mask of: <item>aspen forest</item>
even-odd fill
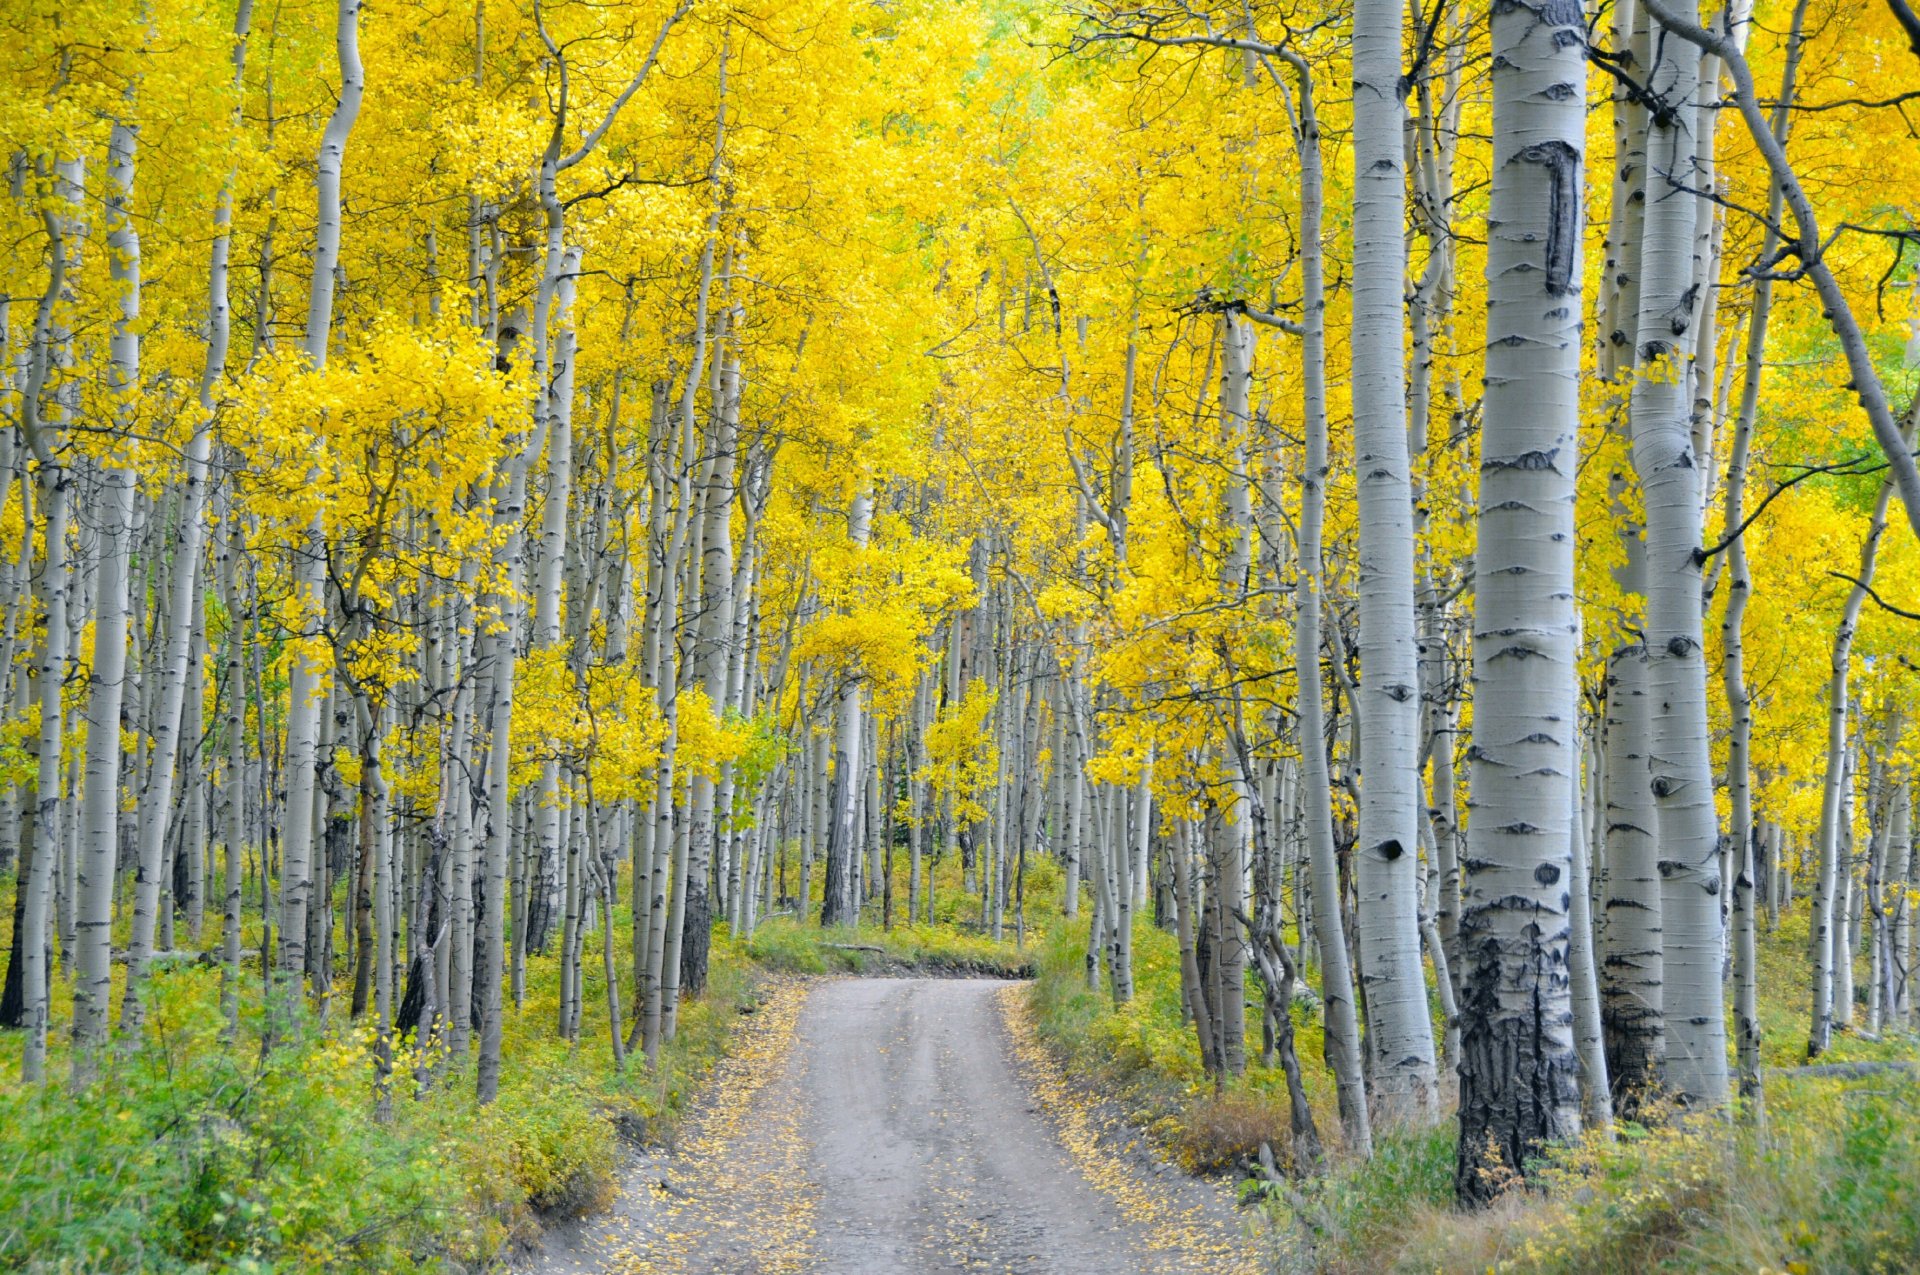
[[[47,1272],[1892,1272],[1920,1270],[1920,846],[1920,16],[1897,0],[0,0],[0,1270]]]

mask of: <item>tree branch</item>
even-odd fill
[[[1790,488],[1816,475],[1837,473],[1849,476],[1856,476],[1879,472],[1889,468],[1886,462],[1866,468],[1855,468],[1865,461],[1867,457],[1856,457],[1849,460],[1823,466],[1808,467],[1801,473],[1775,487],[1734,530],[1728,533],[1714,547],[1695,551],[1694,560],[1696,565],[1703,565],[1711,558],[1732,546],[1750,525],[1755,522],[1771,502]]]
[[[1860,589],[1882,609],[1898,617],[1913,621],[1920,621],[1920,614],[1894,606],[1884,599],[1864,580],[1842,572],[1828,570],[1827,575],[1846,581]]]

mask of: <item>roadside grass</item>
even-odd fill
[[[346,1018],[351,976],[338,981],[326,1018],[307,1005],[293,1022],[281,992],[272,1048],[265,1049],[258,915],[247,916],[244,936],[254,953],[243,976],[239,1035],[231,1047],[223,1041],[219,968],[188,961],[156,969],[148,986],[142,1039],[103,1052],[98,1080],[78,1096],[69,1093],[71,984],[62,970],[55,980],[47,1088],[20,1087],[21,1032],[0,1033],[0,1269],[89,1271],[441,1270],[486,1265],[536,1236],[544,1218],[590,1211],[612,1197],[623,1138],[665,1139],[729,1041],[737,1014],[758,1001],[763,980],[740,944],[715,938],[708,993],[681,1005],[677,1034],[652,1072],[636,1056],[620,1074],[612,1068],[604,978],[589,934],[581,1031],[576,1043],[557,1038],[558,957],[531,955],[523,1007],[506,1009],[500,1096],[487,1108],[474,1101],[472,1061],[442,1059],[429,1089],[415,1084],[416,1056],[404,1042],[393,1059],[386,1110],[376,1099],[377,1063],[370,1026]],[[202,944],[218,947],[217,920],[211,917]],[[10,915],[0,914],[0,946],[10,941]],[[628,925],[616,927],[616,950],[627,951]],[[125,968],[116,966],[115,1008]]]
[[[1899,1066],[1848,1079],[1798,1073],[1806,1032],[1805,913],[1787,917],[1761,943],[1762,1018],[1768,1067],[1765,1124],[1670,1120],[1623,1127],[1612,1143],[1592,1136],[1551,1153],[1532,1181],[1478,1214],[1453,1209],[1455,1125],[1376,1128],[1374,1158],[1361,1163],[1343,1154],[1317,1013],[1303,1003],[1294,1007],[1297,1047],[1329,1162],[1324,1173],[1292,1176],[1283,1187],[1243,1181],[1243,1194],[1270,1217],[1280,1272],[1589,1275],[1617,1272],[1897,1272],[1920,1270],[1920,1076]],[[1183,1023],[1173,939],[1141,921],[1134,934],[1136,998],[1116,1009],[1105,989],[1085,985],[1085,922],[1056,927],[1042,951],[1032,995],[1039,1032],[1078,1078],[1120,1101],[1130,1119],[1148,1127],[1188,1168],[1245,1172],[1261,1138],[1280,1156],[1287,1140],[1287,1100],[1277,1072],[1257,1065],[1258,1017],[1249,1018],[1249,1072],[1216,1096],[1202,1072],[1191,1026]],[[1920,1042],[1903,1030],[1889,1030],[1876,1041],[1845,1031],[1822,1061],[1897,1062],[1920,1060]]]
[[[910,915],[905,856],[895,863],[892,924],[887,926],[881,891],[863,907],[860,925],[822,928],[817,923],[824,873],[816,863],[804,913],[788,908],[761,921],[744,947],[749,958],[767,969],[805,975],[850,974],[905,974],[1034,978],[1036,955],[1059,924],[1063,877],[1058,863],[1037,854],[1010,886],[999,940],[992,938],[978,877],[968,889],[961,862],[950,858],[925,862],[917,915]],[[788,866],[779,879],[793,884],[798,869]]]
[[[1018,949],[1011,939],[997,942],[986,936],[964,932],[948,926],[898,925],[888,931],[874,925],[825,928],[789,917],[780,917],[761,924],[746,945],[747,955],[767,968],[801,974],[857,973],[910,973],[1021,978],[1032,976],[1032,955]]]
[[[1920,1269],[1920,1078],[1896,1068],[1845,1079],[1799,1074],[1807,1014],[1805,912],[1788,916],[1761,942],[1762,1019],[1769,1070],[1765,1125],[1664,1122],[1555,1150],[1523,1189],[1470,1216],[1452,1209],[1454,1125],[1376,1128],[1374,1158],[1360,1163],[1344,1153],[1316,1002],[1291,1007],[1297,1047],[1328,1163],[1318,1174],[1287,1164],[1288,1112],[1283,1073],[1262,1063],[1258,1002],[1248,1015],[1249,1071],[1215,1093],[1182,1013],[1175,941],[1142,918],[1135,924],[1135,999],[1120,1008],[1086,980],[1086,922],[1058,916],[1059,870],[1044,861],[1029,866],[1024,945],[1011,906],[1000,942],[988,935],[978,891],[964,890],[958,863],[934,865],[935,924],[906,922],[904,889],[890,930],[872,905],[862,926],[824,931],[792,915],[771,917],[745,942],[715,934],[708,994],[681,1006],[677,1034],[652,1070],[638,1057],[614,1072],[598,933],[589,934],[580,1038],[557,1038],[559,964],[552,954],[529,958],[524,1006],[506,1014],[501,1096],[486,1109],[474,1102],[471,1060],[440,1060],[430,1089],[419,1089],[405,1044],[393,1061],[387,1111],[375,1099],[376,1060],[366,1024],[347,1022],[344,975],[323,1018],[310,1005],[265,1048],[258,915],[248,913],[238,1045],[222,1043],[218,968],[187,960],[155,970],[142,1041],[102,1055],[100,1080],[76,1100],[66,1093],[71,982],[57,980],[48,1089],[19,1087],[20,1033],[0,1033],[0,1268],[105,1271],[426,1270],[489,1265],[536,1235],[544,1218],[601,1208],[614,1190],[623,1138],[665,1142],[769,977],[838,973],[1030,974],[1035,1027],[1073,1076],[1154,1136],[1187,1169],[1238,1176],[1245,1201],[1268,1217],[1279,1270],[1340,1272],[1892,1272]],[[1843,1031],[1825,1061],[1890,1062],[1920,1059],[1920,1042],[1893,1029],[1876,1041]],[[1261,1184],[1253,1168],[1264,1141],[1290,1176],[1283,1186]],[[619,954],[631,950],[624,917],[613,938]]]
[[[1135,923],[1133,954],[1135,995],[1129,1003],[1115,1007],[1102,976],[1098,988],[1088,988],[1086,958],[1088,921],[1084,918],[1054,926],[1040,952],[1032,995],[1037,1030],[1077,1077],[1120,1103],[1129,1120],[1148,1129],[1182,1166],[1197,1172],[1249,1173],[1264,1141],[1284,1168],[1290,1152],[1289,1111],[1284,1072],[1262,1058],[1262,1017],[1257,1005],[1249,1009],[1247,1024],[1248,1070],[1218,1093],[1204,1073],[1194,1032],[1182,1011],[1178,952],[1174,937],[1143,920]],[[1332,1084],[1319,1061],[1324,1042],[1317,1009],[1299,1000],[1291,1007],[1296,1043],[1321,1138],[1336,1154],[1340,1136]]]

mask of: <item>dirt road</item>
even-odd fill
[[[983,1271],[1020,1273],[1237,1272],[1253,1269],[1254,1243],[1243,1237],[1224,1187],[1187,1178],[1125,1143],[1070,1086],[1062,1083],[1026,1028],[1016,986],[986,980],[848,979],[786,989],[765,1005],[714,1082],[675,1154],[644,1157],[632,1167],[612,1211],[553,1233],[527,1269],[546,1275],[609,1271],[714,1273],[819,1272],[837,1275]]]

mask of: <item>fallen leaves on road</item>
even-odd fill
[[[1230,1203],[1210,1208],[1206,1202],[1188,1202],[1212,1184],[1192,1182],[1194,1190],[1170,1191],[1168,1183],[1148,1180],[1133,1162],[1109,1149],[1108,1139],[1137,1135],[1116,1115],[1101,1112],[1090,1094],[1061,1073],[1058,1061],[1037,1034],[1025,984],[1012,984],[999,993],[1001,1014],[1019,1072],[1035,1096],[1038,1111],[1049,1123],[1077,1167],[1093,1187],[1111,1200],[1164,1263],[1154,1270],[1207,1272],[1211,1275],[1253,1275],[1261,1269],[1258,1244],[1233,1223]]]

